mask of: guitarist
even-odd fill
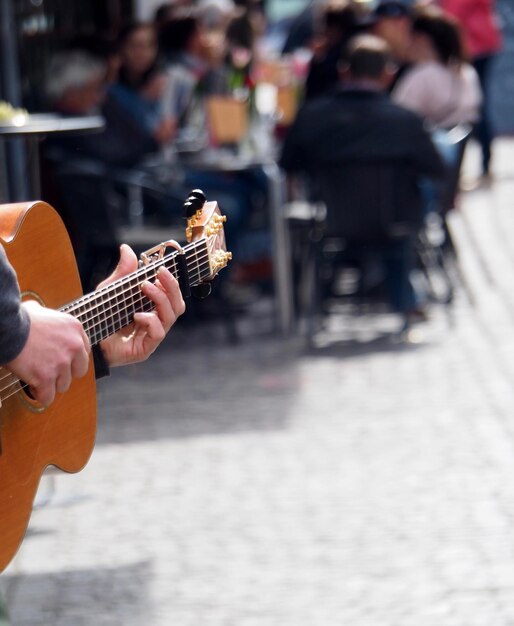
[[[56,393],[63,393],[68,389],[73,378],[84,376],[88,369],[90,348],[88,339],[79,321],[70,315],[41,306],[34,301],[21,302],[19,289],[15,273],[0,244],[0,364],[29,385],[32,396],[46,406],[53,402]],[[186,309],[177,281],[167,269],[161,268],[155,283],[143,283],[142,292],[156,305],[153,311],[136,313],[130,326],[104,340],[93,350],[96,378],[109,374],[109,367],[144,361],[157,348],[177,319]],[[136,255],[128,245],[123,244],[120,249],[120,260],[114,271],[99,287],[109,284],[136,270],[138,264]]]
[[[41,306],[34,301],[22,303],[15,273],[0,244],[0,364],[29,385],[32,396],[44,405],[48,405],[54,400],[55,394],[65,392],[71,384],[72,378],[84,376],[88,370],[90,347],[88,339],[80,323],[70,315]],[[186,309],[178,283],[167,269],[160,268],[156,283],[143,283],[142,291],[155,305],[154,311],[136,313],[132,325],[106,339],[93,349],[96,378],[109,374],[109,367],[143,361],[157,348],[177,319]],[[104,286],[121,278],[137,269],[137,258],[131,248],[124,244],[120,250],[120,260],[114,271],[99,287]],[[7,625],[8,619],[3,590],[0,585],[0,623]]]

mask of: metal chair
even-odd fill
[[[457,253],[446,219],[449,212],[455,208],[460,188],[460,176],[466,147],[473,128],[468,125],[459,125],[445,131],[435,131],[434,142],[447,166],[447,174],[443,180],[434,185],[434,204],[425,217],[423,225],[418,234],[416,249],[419,267],[424,281],[424,289],[430,301],[447,305],[452,303],[458,283],[466,292],[472,302],[469,290],[459,268]]]
[[[385,273],[390,280],[392,299],[400,311],[409,298],[408,270],[413,239],[422,222],[423,212],[421,201],[416,205],[406,204],[404,198],[417,196],[409,187],[417,181],[403,162],[370,161],[357,163],[343,163],[318,172],[312,188],[314,197],[322,201],[326,208],[326,216],[321,220],[319,211],[307,221],[303,236],[303,253],[299,257],[301,267],[297,274],[297,295],[299,323],[304,326],[308,342],[312,341],[319,321],[323,316],[327,296],[338,295],[351,296],[360,306],[372,293],[375,298],[378,294],[375,268],[381,264],[385,267]],[[351,292],[344,289],[342,295],[334,290],[338,273],[343,267],[352,270],[358,277]],[[298,247],[298,237],[293,236],[293,240]],[[402,314],[406,324],[406,309]],[[289,220],[293,228],[295,220]]]
[[[418,268],[426,281],[424,289],[430,302],[449,305],[453,300],[458,274],[458,267],[455,250],[444,217],[454,207],[459,188],[459,179],[465,148],[471,129],[466,126],[459,126],[443,133],[438,133],[437,141],[447,165],[447,174],[443,180],[434,184],[435,212],[425,215],[424,205],[408,206],[398,201],[398,190],[419,182],[406,171],[405,164],[392,162],[346,163],[339,168],[325,171],[317,175],[315,197],[322,198],[326,211],[320,210],[320,203],[304,202],[291,205],[289,219],[293,244],[293,262],[296,272],[296,307],[299,323],[304,326],[308,342],[311,343],[324,307],[327,295],[349,298],[361,312],[366,304],[384,299],[383,278],[377,271],[376,259],[383,255],[384,246],[411,238],[415,244],[412,268]],[[409,325],[408,317],[404,314],[401,330],[406,330]],[[343,281],[336,280],[342,270],[347,275]]]

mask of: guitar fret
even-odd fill
[[[137,270],[133,276],[124,278],[95,292],[90,293],[60,309],[77,317],[83,325],[92,345],[96,345],[101,341],[131,323],[136,312],[143,311],[151,311],[154,307],[153,302],[141,293],[140,287],[142,282],[147,281],[154,282],[159,267],[164,266],[180,281],[181,277],[181,267],[177,261],[177,251],[173,253],[155,261]],[[206,276],[210,275],[210,267],[208,262],[207,247],[204,239],[187,245],[185,251],[186,264],[189,281],[192,286],[198,284]]]
[[[197,282],[200,283],[201,281],[201,271],[199,263],[199,255],[197,254],[196,253],[195,258],[197,269]]]
[[[115,320],[116,324],[119,328],[123,328],[122,317],[122,310],[120,306],[121,286],[119,285],[115,287],[115,305],[113,315],[113,319]]]
[[[202,244],[205,248],[205,242],[199,241],[196,246],[194,250],[191,250],[191,254],[186,253],[186,258],[189,276],[190,276],[190,282],[194,285],[200,283],[202,279],[202,275],[199,263],[199,255],[197,250]],[[196,268],[194,267],[196,263]]]

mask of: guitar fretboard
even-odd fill
[[[154,282],[159,268],[165,267],[180,281],[181,264],[178,263],[178,251],[174,252],[154,261],[123,278],[103,288],[82,297],[64,306],[60,310],[75,316],[81,323],[93,346],[131,323],[136,312],[151,311],[154,307],[154,303],[141,292],[141,284],[146,281]],[[206,240],[202,239],[184,247],[189,284],[194,286],[211,275]]]

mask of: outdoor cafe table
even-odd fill
[[[181,159],[184,164],[196,170],[208,172],[233,173],[248,171],[257,169],[263,173],[266,179],[268,194],[268,204],[271,224],[273,277],[275,289],[275,300],[276,322],[278,330],[284,335],[291,334],[293,322],[293,290],[289,232],[285,212],[286,191],[285,178],[276,161],[271,158],[261,158],[257,156],[245,156],[222,149],[210,148],[199,152],[181,155]]]
[[[41,194],[39,153],[38,140],[50,134],[61,133],[75,134],[101,131],[104,127],[104,119],[100,115],[66,116],[50,113],[15,115],[12,120],[5,120],[0,122],[0,139],[7,139],[22,138],[26,139],[32,153],[30,161],[31,194],[33,199],[39,199]],[[23,176],[24,172],[15,172],[19,176]]]

